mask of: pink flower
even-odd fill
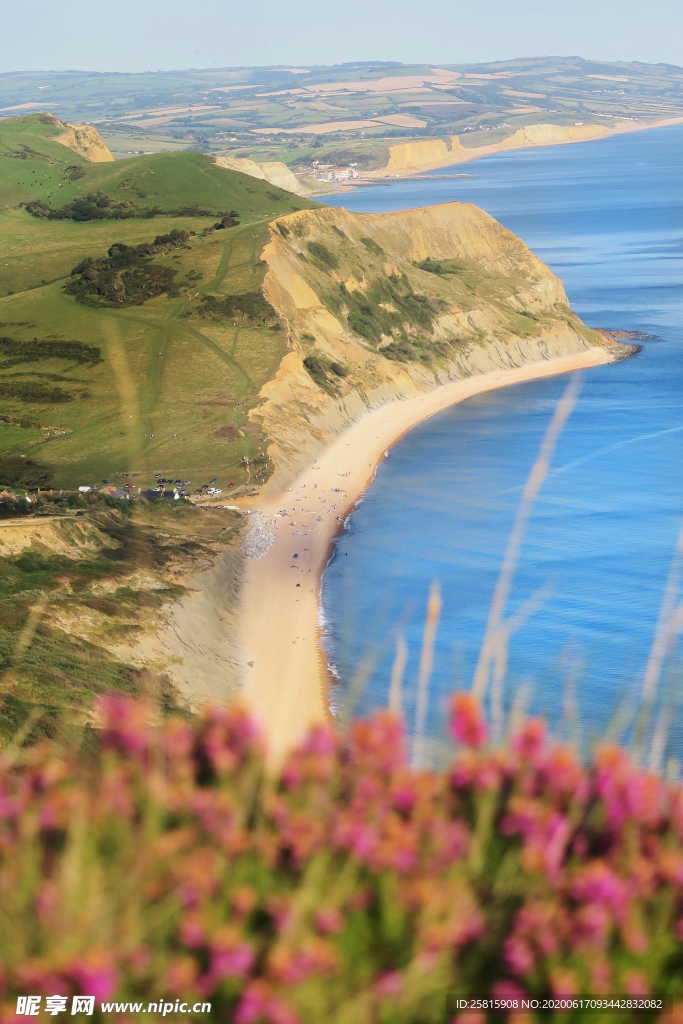
[[[377,713],[370,718],[353,722],[351,730],[350,755],[353,764],[357,766],[372,767],[376,773],[388,773],[404,764],[406,755],[404,726],[401,718],[391,711],[385,710]]]
[[[312,728],[307,736],[302,743],[299,749],[305,754],[328,756],[334,754],[337,748],[337,734],[333,728],[328,725],[317,725]]]
[[[196,948],[202,945],[205,940],[205,932],[203,927],[198,920],[186,916],[181,923],[179,932],[182,943],[190,948]]]
[[[116,973],[106,954],[97,952],[93,952],[72,966],[68,972],[80,994],[95,996],[96,1000],[106,1000],[110,998],[116,987]]]
[[[511,744],[512,750],[524,760],[534,762],[542,752],[545,745],[547,727],[544,719],[534,718],[529,718],[523,724],[519,730],[512,738]]]
[[[488,732],[486,724],[482,716],[478,702],[471,693],[461,692],[455,694],[451,701],[451,711],[450,726],[451,732],[456,740],[466,746],[473,748],[480,748],[486,740]]]
[[[255,954],[252,946],[244,941],[229,948],[215,948],[211,954],[210,972],[215,978],[234,977],[242,977],[250,971],[255,959]]]
[[[539,762],[537,770],[537,791],[542,792],[550,791],[551,794],[581,801],[585,800],[588,790],[587,779],[575,752],[567,746],[558,745],[552,748]]]
[[[560,869],[570,834],[570,823],[564,815],[558,813],[554,813],[545,827],[543,847],[543,865],[548,876],[553,882],[558,880],[560,873]]]
[[[591,947],[598,948],[604,946],[610,924],[610,917],[608,911],[602,906],[595,903],[589,903],[579,907],[574,915],[573,924],[574,938],[580,944],[585,944]]]
[[[524,975],[534,968],[535,959],[529,944],[523,939],[514,936],[506,940],[504,947],[504,955],[505,961],[509,969],[514,973],[520,975]]]
[[[151,707],[145,702],[133,699],[120,694],[112,693],[100,699],[96,705],[102,724],[102,741],[104,746],[131,757],[139,758],[145,754],[149,747]]]
[[[649,986],[646,978],[642,972],[635,970],[630,970],[622,974],[622,982],[624,990],[629,996],[636,997],[643,997],[649,994]]]
[[[576,875],[570,886],[571,893],[574,897],[587,903],[595,903],[608,909],[617,917],[623,916],[629,902],[629,891],[625,882],[616,876],[610,867],[602,861],[593,861]]]
[[[268,1019],[267,1015],[271,997],[268,986],[263,981],[253,981],[247,986],[237,1007],[234,1020],[236,1024],[259,1024],[264,1019]]]
[[[261,729],[244,708],[234,705],[227,708],[214,708],[206,712],[204,719],[199,728],[195,750],[195,757],[202,766],[208,761],[214,773],[220,776],[230,776],[248,758],[263,753],[263,737]]]
[[[342,915],[337,909],[331,908],[326,909],[322,908],[317,911],[314,916],[314,920],[317,930],[324,934],[334,933],[340,931],[344,922]]]
[[[417,799],[416,789],[414,783],[410,781],[404,781],[393,789],[391,793],[392,804],[396,810],[404,814],[408,814],[412,811]]]
[[[381,997],[390,997],[399,995],[403,986],[403,979],[399,971],[394,970],[386,972],[378,977],[374,984],[374,990],[377,995]]]
[[[525,992],[518,983],[510,979],[504,979],[493,984],[492,995],[497,998],[502,999],[520,999],[525,998],[527,994]]]
[[[337,844],[347,849],[360,860],[366,861],[374,854],[379,842],[376,830],[360,821],[349,817],[341,820],[335,831],[335,837]]]

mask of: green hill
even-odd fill
[[[68,177],[69,173],[79,173],[88,165],[85,158],[57,141],[63,124],[49,115],[32,115],[27,117],[0,119],[0,209],[14,206],[22,202],[54,192]]]
[[[188,209],[201,210],[209,215],[220,214],[230,202],[239,205],[243,219],[288,212],[290,195],[277,187],[261,183],[257,186],[250,176],[235,172],[229,175],[204,154],[186,152],[148,155],[113,162],[100,136],[90,127],[76,128],[76,132],[87,133],[85,147],[72,147],[64,139],[74,135],[73,128],[45,113],[16,118],[0,118],[0,210],[39,200],[55,211],[80,198],[94,194],[106,195],[113,205],[126,204],[128,216],[146,216],[150,212],[178,214]],[[110,158],[94,162],[88,158],[88,144],[100,147]]]
[[[91,163],[55,139],[65,126],[50,117],[40,115],[0,121],[0,232],[4,240],[0,274],[0,484],[22,484],[21,459],[38,464],[42,478],[62,487],[97,482],[130,471],[141,485],[151,482],[155,471],[200,483],[207,474],[235,484],[257,479],[265,473],[264,440],[246,419],[262,385],[272,374],[286,348],[283,333],[260,296],[263,269],[259,259],[268,221],[277,215],[314,205],[255,178],[216,166],[209,157],[191,153],[148,156],[117,162]],[[69,275],[86,261],[86,274]]]

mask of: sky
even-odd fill
[[[676,0],[533,0],[244,0],[24,0],[4,5],[0,43],[0,71],[77,69],[103,71],[134,71],[227,66],[330,64],[356,60],[397,60],[409,63],[462,63],[525,56],[572,55],[609,60],[625,59],[683,64],[683,5]]]

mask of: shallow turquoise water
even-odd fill
[[[450,171],[471,173],[472,178],[433,177],[358,190],[326,201],[352,209],[377,212],[462,199],[480,205],[526,241],[563,279],[574,307],[591,326],[632,329],[654,335],[635,359],[584,372],[581,396],[556,450],[553,469],[534,510],[514,584],[510,612],[541,586],[550,590],[539,610],[514,637],[510,647],[508,696],[530,681],[533,706],[559,723],[567,674],[574,674],[584,734],[601,732],[624,696],[636,692],[649,650],[683,508],[683,127],[674,127],[586,144],[499,155]],[[333,700],[343,703],[359,666],[369,676],[356,710],[360,712],[385,704],[396,630],[402,630],[409,647],[405,708],[411,716],[425,605],[432,580],[442,585],[443,605],[430,692],[429,730],[435,735],[442,731],[445,696],[471,679],[501,558],[523,485],[566,377],[517,386],[472,399],[422,424],[393,448],[339,540],[323,584],[328,648],[341,678]],[[683,750],[682,714],[672,713],[672,746],[679,755]],[[669,688],[676,694],[682,677],[674,671]]]

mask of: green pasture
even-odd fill
[[[263,384],[271,378],[285,350],[285,337],[279,325],[244,312],[220,318],[202,303],[208,295],[219,310],[225,296],[259,294],[265,267],[260,260],[270,218],[313,204],[251,177],[217,167],[208,157],[192,153],[160,154],[101,164],[88,164],[54,141],[54,121],[30,117],[0,122],[0,158],[22,166],[21,203],[29,195],[58,210],[80,196],[101,193],[142,213],[158,207],[165,214],[81,222],[33,216],[15,201],[0,212],[0,448],[9,466],[24,458],[36,464],[57,487],[120,481],[124,472],[140,487],[154,483],[154,472],[198,486],[215,477],[229,490],[257,483],[269,473],[265,439],[248,417]],[[69,274],[84,258],[102,259],[113,244],[140,245],[177,229],[192,232],[187,245],[148,258],[175,271],[172,291],[136,305],[86,305],[63,290]],[[238,213],[239,226],[215,230],[216,218],[230,210]],[[74,352],[99,350],[99,359],[71,358]],[[67,170],[77,160],[81,166],[77,176]]]

